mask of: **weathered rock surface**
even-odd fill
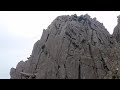
[[[59,16],[50,24],[46,30],[43,30],[43,33],[41,39],[37,41],[34,45],[32,53],[28,59],[27,61],[23,62],[24,61],[19,62],[16,68],[11,68],[10,75],[11,75],[11,79],[109,79],[120,78],[120,49],[119,45],[120,41],[120,25],[119,16],[118,19],[118,24],[115,29],[113,33],[113,35],[110,35],[108,31],[105,28],[102,23],[98,22],[95,17],[92,19],[89,15],[85,14],[87,15],[76,16],[78,15],[66,16]]]

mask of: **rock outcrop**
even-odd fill
[[[87,13],[86,15],[76,16],[78,15],[74,15],[68,16],[70,15],[59,16],[50,24],[46,30],[43,30],[43,33],[41,39],[37,41],[34,45],[32,53],[28,59],[28,60],[24,62],[24,61],[19,62],[16,68],[11,68],[10,75],[11,75],[11,79],[119,79],[120,77],[120,29],[120,25],[119,16],[118,19],[118,24],[115,29],[113,33],[113,35],[110,35],[103,25],[103,24],[96,20],[96,18],[91,18]]]

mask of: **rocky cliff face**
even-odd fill
[[[118,24],[115,29],[113,33],[113,35],[110,35],[108,31],[105,28],[102,23],[98,22],[95,17],[92,19],[89,15],[85,14],[87,15],[76,16],[78,15],[66,16],[59,16],[50,24],[46,30],[43,30],[43,33],[41,39],[37,41],[34,45],[32,53],[28,59],[28,60],[24,62],[22,61],[19,62],[16,68],[11,68],[10,72],[11,78],[12,79],[111,79],[120,78],[120,29],[119,16],[118,19]]]

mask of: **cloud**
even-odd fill
[[[21,60],[27,60],[27,56],[28,58],[30,54],[31,54],[33,45],[35,42],[35,40],[30,38],[27,38],[20,36],[17,35],[13,33],[10,33],[8,30],[7,24],[9,23],[1,23],[4,21],[0,21],[0,77],[1,79],[10,78],[9,71],[10,73],[10,68],[12,67],[16,67],[17,63]]]

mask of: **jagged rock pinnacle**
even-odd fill
[[[115,28],[113,33],[113,37],[116,39],[117,43],[120,43],[120,15],[116,17],[119,19],[117,20],[118,22],[117,26]]]
[[[118,18],[118,24],[120,24],[120,15],[116,17]]]
[[[120,40],[119,35],[119,27],[118,25],[116,30],[115,28],[113,35],[110,35],[103,25],[103,24],[96,20],[96,18],[92,18],[87,14],[79,16],[75,14],[70,16],[69,15],[59,16],[50,24],[46,30],[43,30],[43,33],[41,39],[37,41],[34,45],[32,53],[28,60],[24,62],[23,61],[19,62],[16,68],[12,68],[10,72],[11,78],[12,79],[110,79],[119,78],[120,74],[120,48],[118,44],[119,40]]]

